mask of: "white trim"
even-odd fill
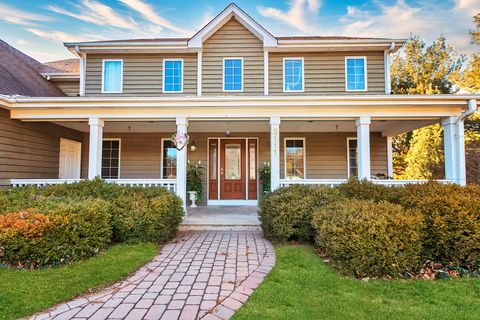
[[[390,52],[387,48],[387,50],[384,50],[384,60],[385,80],[385,94],[391,94],[391,69],[390,65],[391,61],[390,56]]]
[[[357,141],[357,151],[358,149],[358,141],[357,137],[347,137],[347,147],[346,145],[347,153],[347,178],[350,178],[350,150],[349,145],[350,141],[354,140]],[[357,177],[358,175],[358,150],[357,152]]]
[[[171,141],[171,139],[167,138],[161,138],[161,153],[160,170],[160,179],[166,179],[163,175],[163,169],[164,153],[163,155],[164,149],[164,142],[167,141]],[[177,175],[175,172],[175,180]]]
[[[306,138],[304,137],[284,137],[284,165],[284,179],[291,180],[292,180],[303,179],[301,180],[307,179],[306,154]],[[287,140],[302,140],[303,142],[303,160],[304,164],[303,171],[304,169],[304,174],[303,178],[289,177],[287,177],[287,173],[286,169],[287,163],[286,154],[286,146]]]
[[[387,148],[387,176],[392,179],[393,179],[394,175],[393,164],[393,140],[391,136],[387,136],[386,138]]]
[[[368,91],[368,82],[367,63],[367,57],[365,56],[345,56],[345,91],[348,92],[364,92]],[[348,79],[347,64],[347,60],[350,59],[363,59],[364,61],[364,75],[365,89],[361,89],[351,90],[348,89]]]
[[[225,57],[223,58],[222,69],[222,91],[225,92],[243,92],[244,88],[244,61],[243,57]],[[241,85],[241,89],[239,90],[226,90],[225,87],[225,61],[227,60],[241,60],[241,70],[242,74],[241,76],[242,80]]]
[[[197,54],[197,96],[202,96],[202,82],[203,64],[203,54],[202,50],[199,50]]]
[[[207,198],[207,205],[216,206],[257,206],[258,204],[258,200],[208,200]]]
[[[269,95],[269,54],[268,50],[264,49],[264,94],[265,96]]]
[[[67,141],[68,143],[72,143],[76,144],[77,151],[76,151],[78,159],[78,164],[76,170],[76,177],[72,179],[80,179],[81,173],[81,163],[82,159],[81,155],[82,151],[82,142],[81,142],[74,140],[64,138],[60,138],[60,146],[61,146],[62,141]],[[60,148],[59,155],[60,159],[61,157],[61,148]],[[59,170],[59,174],[60,176],[60,172]]]
[[[164,58],[162,62],[162,93],[169,94],[179,93],[183,93],[184,83],[184,59],[182,58]],[[181,87],[180,91],[166,91],[165,88],[165,75],[166,77],[165,70],[165,62],[178,62],[176,61],[181,61]]]
[[[103,138],[102,141],[102,156],[101,154],[102,164],[101,169],[103,168],[103,142],[106,141],[119,141],[119,149],[118,168],[118,178],[110,178],[113,179],[121,179],[121,144],[122,146],[121,138]],[[100,177],[101,175],[101,171],[100,172]]]
[[[200,48],[203,46],[203,42],[228,21],[233,16],[245,27],[257,36],[263,43],[263,47],[270,47],[277,46],[277,39],[258,23],[237,6],[236,4],[232,3],[194,35],[188,42],[188,48]]]
[[[305,90],[305,83],[304,64],[304,58],[302,57],[284,57],[282,67],[283,87],[282,89],[284,93],[289,93],[289,92],[293,93],[298,92],[304,92]],[[302,89],[300,90],[285,90],[285,61],[288,60],[301,60],[302,64]]]
[[[102,59],[102,64],[101,89],[101,93],[122,93],[123,91],[123,70],[124,64],[123,59]],[[104,76],[105,76],[104,72],[105,66],[105,62],[116,62],[119,61],[121,62],[120,82],[120,90],[118,91],[105,91],[104,88]]]

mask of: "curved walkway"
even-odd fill
[[[207,320],[228,319],[241,307],[272,268],[275,262],[274,247],[263,238],[260,232],[252,231],[241,232],[237,231],[191,231],[181,233],[169,243],[163,247],[160,253],[154,260],[143,267],[128,279],[111,287],[102,293],[91,296],[78,298],[67,303],[57,306],[45,313],[35,315],[31,319],[169,319],[203,319]]]

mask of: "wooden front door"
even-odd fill
[[[245,139],[222,139],[220,146],[220,199],[242,199],[242,200],[246,199],[246,143]]]

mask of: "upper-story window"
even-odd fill
[[[163,93],[179,93],[183,92],[183,59],[163,59]]]
[[[367,91],[367,62],[366,57],[346,57],[345,63],[346,67],[346,91]]]
[[[110,60],[103,60],[102,79],[102,93],[121,93],[123,84],[123,60],[118,59]]]
[[[239,92],[243,91],[243,58],[225,58],[223,62],[223,91],[232,92],[239,91]]]
[[[284,58],[283,63],[283,92],[304,92],[304,63],[303,58]]]

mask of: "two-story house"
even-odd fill
[[[256,204],[259,197],[259,168],[267,163],[271,166],[271,188],[293,184],[335,185],[353,176],[383,184],[400,184],[412,182],[388,179],[393,176],[391,136],[439,122],[445,127],[445,180],[465,184],[463,122],[464,116],[478,108],[474,95],[390,95],[390,56],[406,42],[401,39],[308,36],[300,37],[275,37],[233,3],[190,38],[162,38],[66,43],[65,46],[79,59],[52,63],[41,73],[65,93],[66,97],[2,97],[0,105],[10,110],[11,118],[27,122],[50,122],[81,134],[81,141],[65,138],[59,151],[58,179],[45,179],[41,175],[33,179],[12,179],[12,185],[59,183],[100,176],[108,181],[123,184],[158,185],[170,188],[185,200],[187,161],[201,161],[206,204],[225,205]],[[189,144],[175,146],[171,138],[174,133],[190,136]]]

